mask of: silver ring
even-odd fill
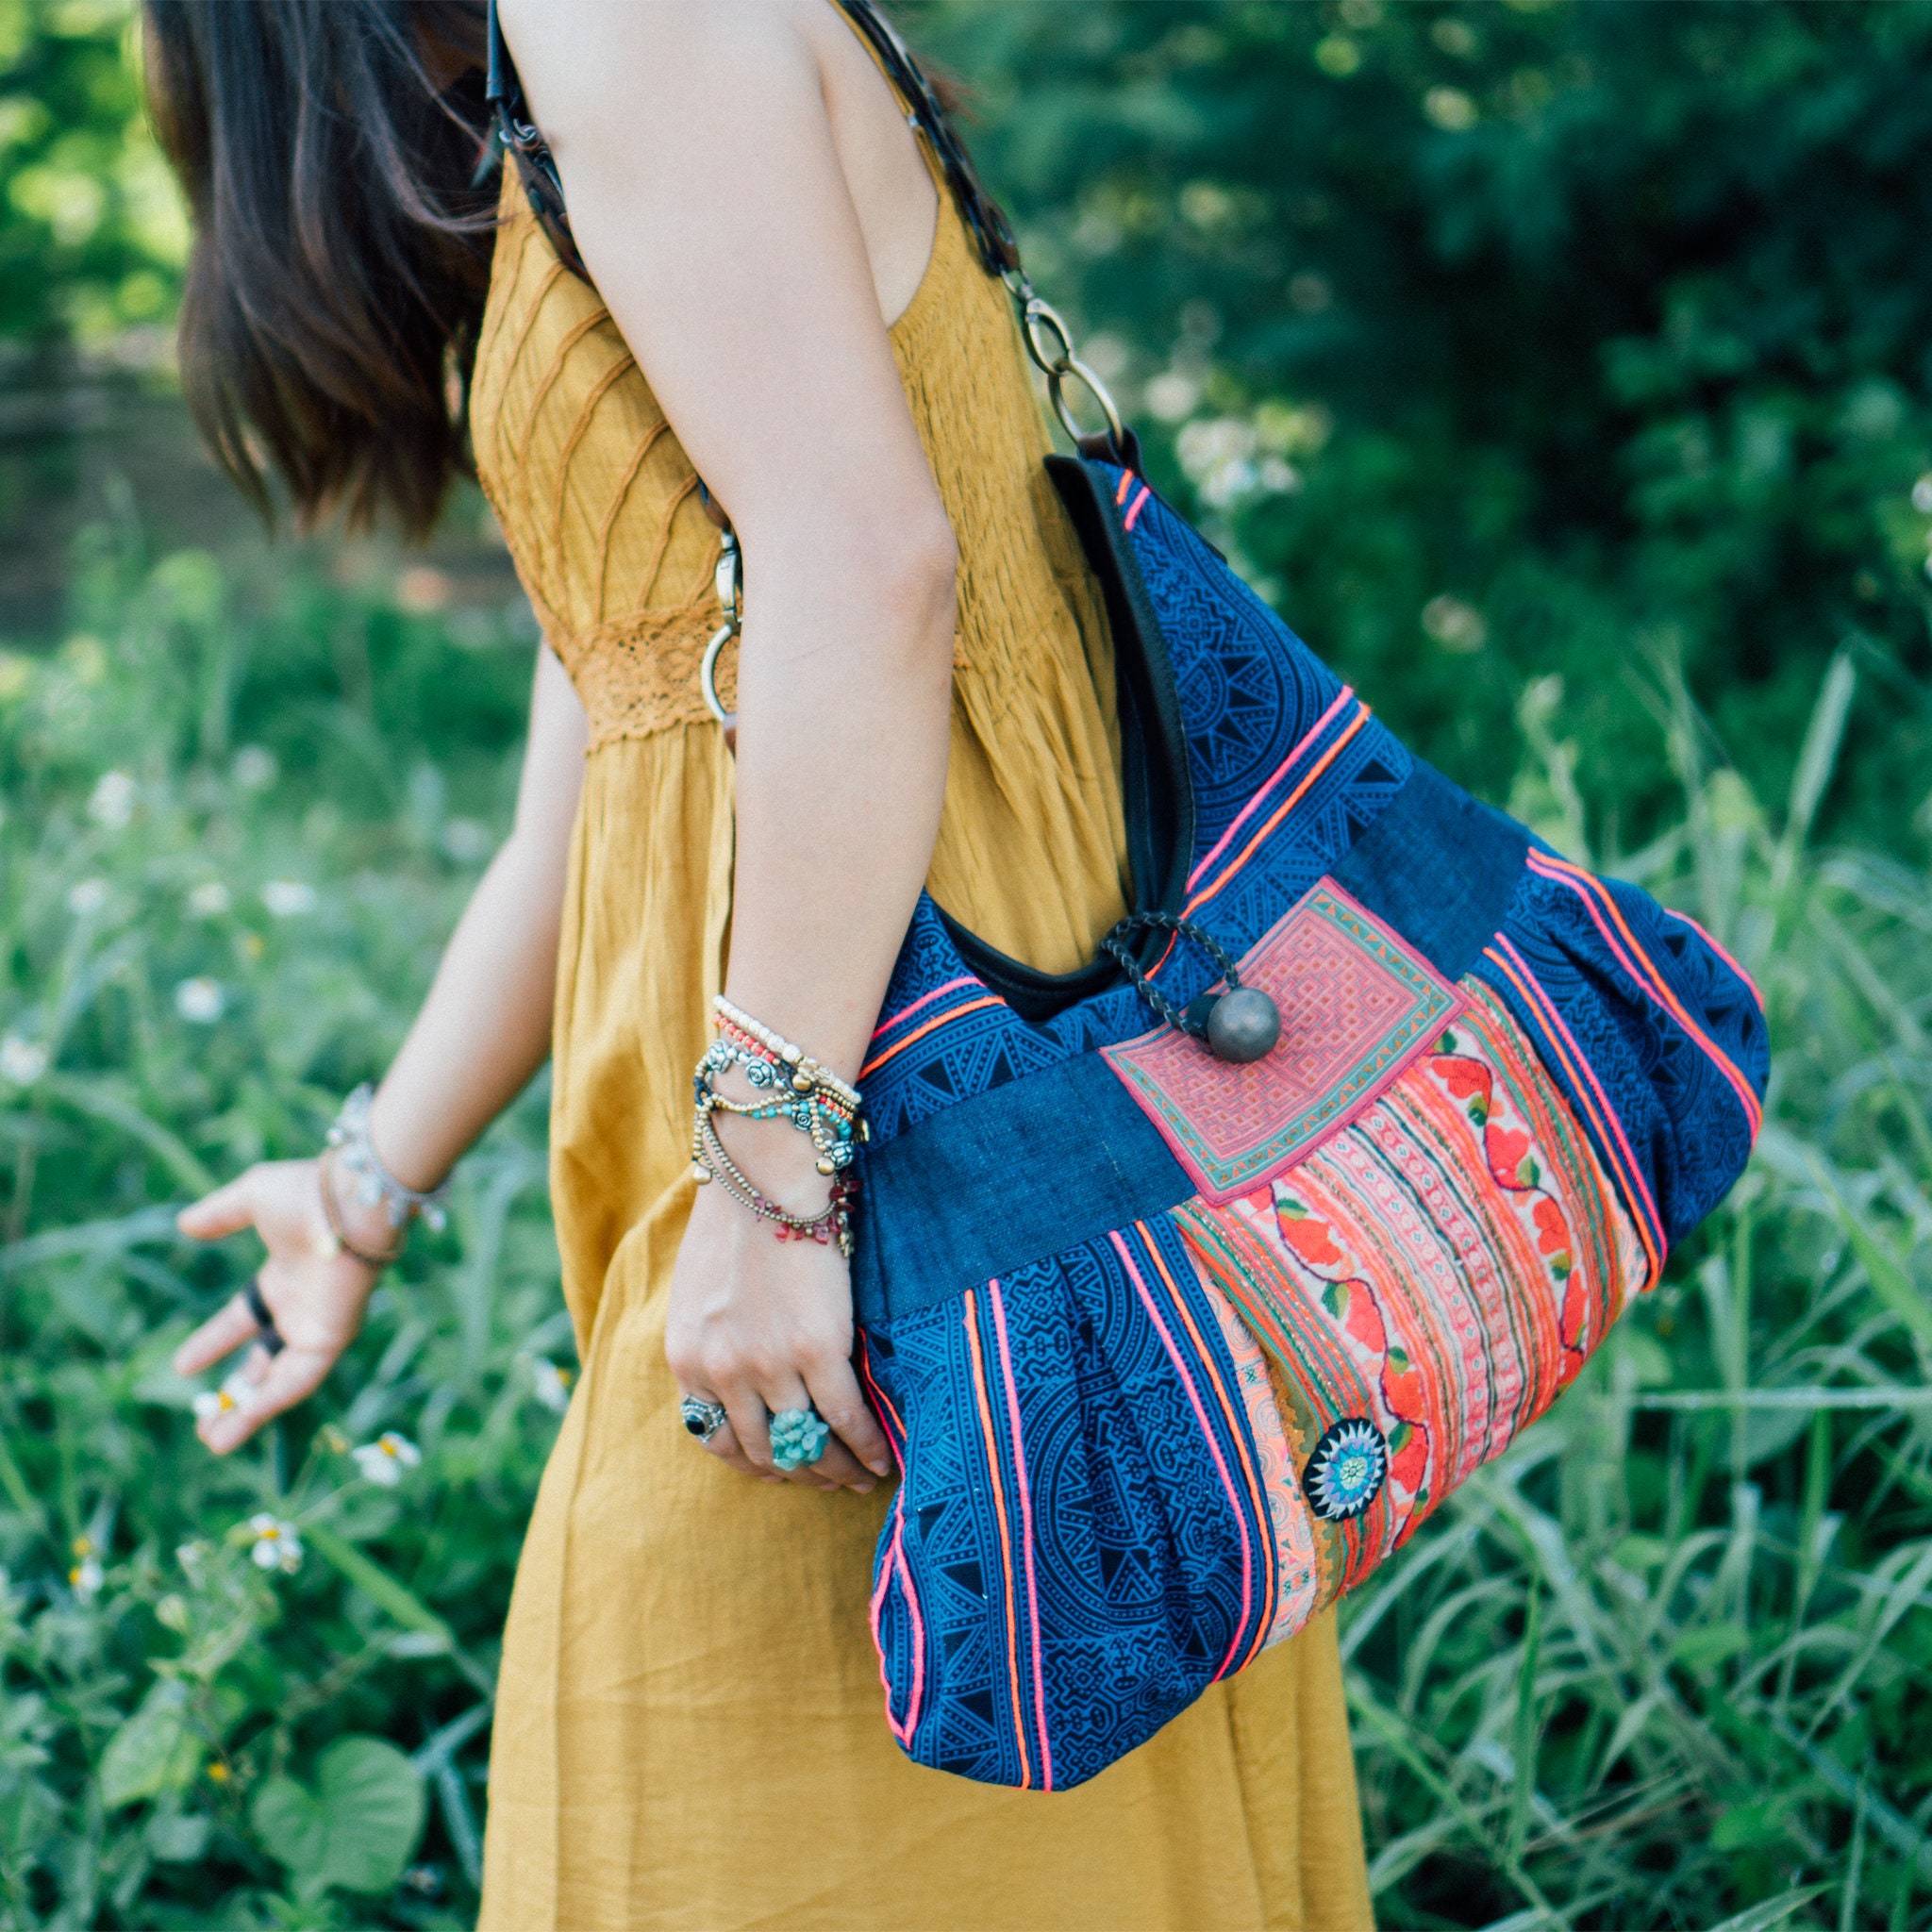
[[[719,660],[724,646],[739,633],[735,623],[727,622],[718,628],[708,641],[701,661],[699,675],[701,693],[708,709],[715,721],[728,731],[735,727],[735,714],[726,710],[717,689],[716,676]]]
[[[688,1394],[681,1400],[679,1413],[684,1428],[702,1442],[708,1443],[728,1419],[726,1407],[722,1404]]]

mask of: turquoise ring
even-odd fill
[[[776,1412],[771,1416],[770,1428],[774,1465],[777,1470],[789,1473],[817,1461],[824,1454],[831,1435],[830,1428],[812,1407]]]

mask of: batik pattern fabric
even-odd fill
[[[922,898],[861,1075],[874,1139],[864,1152],[854,1283],[865,1382],[900,1458],[901,1483],[875,1560],[872,1615],[891,1731],[917,1762],[979,1780],[1051,1791],[1089,1779],[1372,1572],[1471,1472],[1499,1453],[1572,1382],[1620,1312],[1741,1171],[1758,1124],[1769,1054],[1756,989],[1714,940],[1628,884],[1596,879],[1416,759],[1134,474],[1059,458],[1054,474],[1104,583],[1124,666],[1136,630],[1148,673],[1122,717],[1164,716],[1181,741],[1174,907],[1275,992],[1288,1024],[1262,1062],[1229,1068],[1158,1026],[1132,988],[1117,983],[1024,1018],[995,963]],[[1193,947],[1169,946],[1151,976],[1176,1008],[1213,987],[1215,967]]]

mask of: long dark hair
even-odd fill
[[[278,476],[305,524],[341,509],[353,526],[390,511],[411,536],[428,532],[453,477],[468,466],[463,422],[477,327],[487,291],[495,189],[483,169],[489,119],[483,97],[483,0],[145,0],[149,95],[157,131],[186,189],[195,231],[179,330],[185,395],[218,461],[270,516]]]

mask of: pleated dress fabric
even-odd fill
[[[1335,1630],[1326,1617],[1204,1698],[1150,1742],[1077,1791],[1048,1796],[988,1788],[909,1765],[891,1739],[866,1617],[872,1554],[891,1490],[863,1499],[750,1482],[702,1452],[681,1430],[662,1341],[671,1270],[689,1210],[689,1081],[725,961],[733,836],[730,757],[697,691],[696,663],[718,614],[710,585],[718,546],[689,460],[596,293],[563,269],[511,184],[507,191],[471,405],[477,466],[532,602],[591,714],[591,739],[572,856],[556,1008],[552,1184],[564,1288],[584,1364],[530,1523],[506,1634],[491,1755],[482,1921],[486,1932],[641,1932],[641,1928],[1042,1932],[1365,1927],[1371,1919]],[[960,566],[950,771],[930,885],[939,902],[1004,951],[1056,972],[1087,960],[1128,892],[1109,639],[1094,587],[1041,465],[1049,442],[1002,285],[983,273],[951,200],[941,192],[931,264],[891,339],[907,394],[958,541]]]

